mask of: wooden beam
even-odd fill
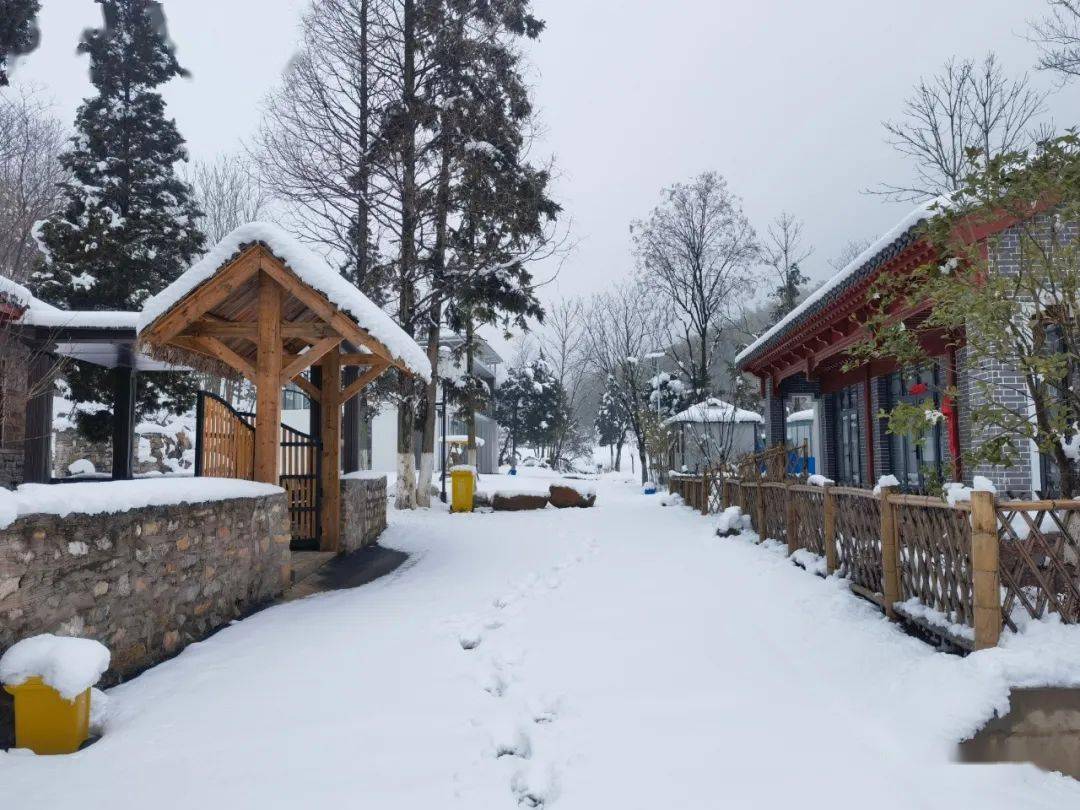
[[[341,353],[341,362],[342,366],[354,366],[358,365],[369,366],[374,365],[383,359],[377,355],[369,353]]]
[[[256,482],[279,484],[280,430],[282,393],[281,378],[281,367],[283,350],[280,332],[282,303],[282,289],[270,275],[259,273],[258,304],[260,316],[258,342],[256,394],[257,398],[254,467]]]
[[[282,386],[286,385],[303,371],[321,360],[324,356],[337,349],[343,339],[339,336],[334,336],[325,338],[313,346],[306,352],[296,356],[292,356],[281,372],[281,382]]]
[[[258,339],[258,322],[230,322],[205,319],[187,326],[183,331],[182,335],[234,339],[244,339],[254,341]],[[315,322],[285,322],[281,324],[282,339],[306,339],[316,341],[332,337],[340,337],[335,329],[328,324]]]
[[[341,496],[340,469],[341,427],[341,373],[340,356],[336,351],[324,355],[321,364],[321,400],[320,405],[321,445],[321,481],[322,491],[320,537],[320,550],[337,552],[340,545]]]
[[[389,349],[349,317],[345,315],[322,294],[308,287],[281,265],[280,261],[267,252],[264,260],[261,264],[263,271],[269,274],[289,293],[303,303],[320,318],[334,327],[340,335],[356,344],[364,346],[380,357],[410,373],[392,354]]]
[[[170,343],[179,347],[192,350],[218,360],[241,374],[247,379],[253,383],[257,382],[256,368],[249,361],[215,338],[203,337],[189,337],[181,335],[172,339]]]
[[[246,251],[224,270],[214,276],[213,281],[196,288],[163,316],[144,334],[143,339],[150,344],[166,343],[207,312],[233,295],[258,272],[261,246],[254,246]]]
[[[307,395],[309,399],[316,403],[321,402],[321,390],[309,380],[299,375],[298,375],[290,381],[303,391]]]
[[[361,375],[344,389],[340,393],[340,400],[343,405],[354,397],[368,385],[380,376],[390,365],[384,362],[373,366]]]

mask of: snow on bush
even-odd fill
[[[816,575],[826,576],[827,572],[827,564],[825,558],[804,548],[799,548],[791,554],[790,558],[797,564],[807,571]]]
[[[33,677],[40,677],[45,684],[55,689],[67,700],[72,700],[95,684],[108,668],[111,658],[109,650],[99,642],[89,639],[55,636],[51,634],[44,634],[19,641],[7,650],[0,659],[0,682],[10,686],[18,686]]]
[[[6,528],[18,516],[34,514],[51,514],[63,517],[73,513],[84,514],[116,513],[144,507],[218,501],[236,498],[255,498],[282,492],[281,488],[274,485],[232,479],[210,478],[155,478],[121,481],[108,481],[77,483],[59,485],[25,484],[0,499],[0,529]],[[5,501],[13,502],[14,510],[5,507]]]
[[[975,476],[973,480],[973,487],[968,487],[958,482],[952,482],[944,484],[945,496],[948,503],[953,506],[961,502],[970,502],[972,492],[977,491],[996,493],[996,488],[991,480],[983,476]]]
[[[684,500],[679,493],[665,493],[660,499],[661,506],[677,506],[684,505]]]
[[[255,222],[240,226],[227,235],[199,261],[159,293],[146,301],[138,321],[138,331],[142,332],[187,295],[218,272],[245,246],[255,243],[262,243],[304,282],[324,295],[335,305],[352,316],[358,324],[389,349],[392,355],[424,380],[431,379],[431,366],[425,352],[390,316],[351,284],[323,258],[295,239],[278,226],[271,223]]]
[[[809,485],[823,487],[833,485],[835,482],[831,479],[819,474],[813,474],[808,477],[807,482]]]
[[[731,536],[740,534],[745,532],[751,530],[751,519],[749,515],[744,515],[741,508],[737,506],[729,506],[719,516],[717,524],[717,534],[721,536]]]
[[[68,465],[68,472],[72,475],[91,475],[95,473],[96,469],[93,463],[86,459],[79,459]]]

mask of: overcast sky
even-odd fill
[[[578,246],[544,296],[592,294],[631,271],[628,224],[650,212],[663,186],[713,168],[726,176],[759,231],[782,209],[801,217],[815,252],[805,269],[817,281],[830,274],[829,262],[848,240],[873,236],[889,228],[910,207],[860,193],[883,180],[906,178],[909,166],[884,141],[880,121],[895,115],[912,84],[952,55],[978,57],[993,48],[1011,72],[1032,69],[1037,48],[1023,39],[1027,20],[1043,12],[1045,0],[908,0],[899,4],[850,0],[534,0],[535,11],[547,21],[548,31],[530,53],[537,100],[546,132],[538,153],[555,155],[559,176],[556,189]],[[295,45],[298,17],[307,0],[165,0],[171,34],[192,79],[173,81],[163,92],[195,159],[237,149],[259,120],[261,98],[277,80]],[[99,23],[99,7],[90,0],[43,0],[41,49],[17,66],[16,79],[45,85],[66,122],[89,89],[85,58],[74,55],[80,30]],[[1080,88],[1069,87],[1050,98],[1050,111],[1059,128],[1077,123]],[[1036,75],[1039,86],[1054,86],[1050,76]]]

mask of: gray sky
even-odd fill
[[[952,55],[978,57],[993,48],[1011,72],[1031,69],[1037,48],[1023,39],[1027,20],[1043,12],[1044,0],[908,0],[901,4],[847,0],[755,0],[533,0],[549,29],[531,52],[537,101],[546,131],[537,155],[554,153],[560,174],[556,189],[579,245],[544,296],[592,294],[631,271],[628,224],[650,212],[663,186],[714,168],[726,176],[759,231],[784,208],[806,220],[806,234],[816,250],[804,269],[817,281],[830,274],[828,262],[847,241],[882,233],[909,208],[860,193],[882,180],[906,178],[908,166],[884,141],[880,121],[895,115],[913,82]],[[194,157],[204,158],[235,149],[259,120],[259,104],[292,53],[302,0],[165,0],[171,33],[192,80],[172,82],[163,92]],[[98,6],[90,0],[44,0],[41,49],[17,66],[16,79],[45,85],[66,122],[89,89],[85,60],[73,53],[81,28],[99,23]],[[1069,87],[1050,98],[1051,115],[1060,128],[1077,123],[1080,87]],[[1038,74],[1037,84],[1052,87],[1052,78]]]

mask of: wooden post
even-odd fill
[[[700,507],[701,515],[708,515],[710,511],[710,502],[711,498],[710,485],[710,477],[707,468],[702,475],[702,497]]]
[[[136,383],[136,371],[129,367],[115,367],[111,372],[113,387],[112,463],[112,480],[131,480],[134,476],[134,442]]]
[[[759,479],[757,486],[758,493],[756,510],[757,514],[757,532],[760,542],[766,540],[765,507],[764,489]]]
[[[798,538],[798,534],[797,515],[794,498],[791,489],[791,483],[786,483],[785,488],[786,526],[786,536],[789,556],[799,549]]]
[[[1000,595],[999,544],[995,498],[992,492],[977,491],[972,493],[971,511],[972,533],[972,556],[975,650],[996,647],[1000,637],[1002,624],[1002,609]]]
[[[880,493],[882,564],[882,585],[884,606],[886,615],[890,620],[897,621],[897,616],[894,604],[900,600],[899,555],[897,526],[895,505],[890,502],[889,497],[895,491],[895,487],[882,487]]]
[[[341,489],[340,478],[341,456],[341,388],[342,380],[340,354],[335,350],[324,357],[321,363],[321,398],[320,403],[321,447],[321,480],[322,494],[320,551],[338,551],[340,542]]]
[[[257,482],[279,484],[280,430],[282,390],[280,379],[283,349],[281,334],[282,290],[272,278],[262,271],[259,275],[258,302],[258,346],[256,375],[257,405],[254,463],[254,477]]]
[[[25,407],[25,435],[23,480],[27,483],[50,483],[52,476],[51,440],[52,436],[54,387],[52,377],[55,372],[55,359],[41,351],[30,359],[26,389],[39,391],[37,395],[27,400]]]
[[[827,574],[832,575],[838,568],[838,556],[836,542],[836,501],[831,486],[825,486],[823,497],[824,525],[824,537]]]

